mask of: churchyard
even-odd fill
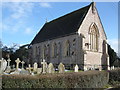
[[[6,60],[2,58],[2,60],[0,60],[0,68],[1,66],[0,70],[0,74],[5,75],[3,74],[8,75],[13,75],[11,74],[17,75],[15,74],[20,75],[24,75],[22,74],[27,75],[36,75],[37,73],[37,75],[41,74],[50,73],[65,73],[65,70],[66,72],[69,71],[64,69],[66,68],[65,67],[63,63],[61,63],[59,64],[57,69],[55,69],[53,64],[51,63],[47,64],[47,63],[43,58],[43,62],[41,62],[42,67],[39,68],[38,65],[39,64],[35,62],[33,65],[33,68],[32,66],[31,68],[32,65],[31,64],[27,65],[29,66],[25,68],[24,66],[25,62],[20,60],[18,57],[17,60],[15,60],[16,65],[14,65],[10,66],[11,59],[10,61],[10,59]],[[79,67],[77,66],[79,65],[75,65],[74,70],[74,72],[78,72]],[[22,65],[20,69],[20,66],[19,66],[21,62]]]
[[[38,74],[37,75],[41,74],[50,73],[58,73],[73,72],[78,72],[80,71],[78,66],[77,63],[74,67],[74,70],[66,70],[64,64],[62,63],[61,62],[58,66],[58,68],[54,68],[54,65],[51,63],[48,64],[43,58],[43,62],[39,63],[41,64],[41,67],[38,67],[38,63],[36,61],[33,65],[33,68],[31,64],[28,65],[28,67],[24,67],[25,62],[20,60],[18,57],[17,60],[15,60],[16,65],[12,65],[11,67],[10,63],[11,61],[10,59],[6,60],[2,58],[2,60],[0,60],[0,74],[5,75],[3,74],[8,75],[16,74],[19,75],[23,74],[26,75],[34,75]],[[117,69],[113,66],[109,69],[112,70]],[[21,64],[21,69],[20,66],[20,62]],[[95,68],[91,69],[94,70],[94,69]],[[87,72],[87,69],[86,70]]]
[[[43,58],[43,60],[40,64],[41,64],[41,67],[38,67],[38,63],[36,61],[33,65],[29,64],[26,68],[25,65],[25,61],[21,61],[18,57],[15,61],[16,65],[11,65],[11,61],[10,59],[6,60],[2,58],[2,60],[0,60],[0,67],[1,83],[0,83],[3,88],[82,88],[102,88],[100,87],[105,88],[110,86],[105,86],[108,84],[109,80],[112,81],[114,80],[110,78],[109,77],[109,76],[113,78],[117,76],[118,77],[120,76],[114,72],[114,73],[109,72],[102,70],[103,71],[95,70],[89,70],[83,71],[79,70],[79,66],[77,65],[74,66],[74,70],[67,70],[65,69],[65,65],[62,63],[61,62],[58,66],[58,68],[55,68],[53,64],[51,63],[48,64]],[[110,71],[119,70],[120,70],[120,69],[116,68],[113,65],[110,69]],[[109,82],[112,83],[113,85],[113,82]],[[114,82],[115,84],[117,83],[115,82]],[[110,75],[108,74],[110,73]],[[118,78],[117,80],[119,80]],[[118,82],[117,84],[119,84]]]

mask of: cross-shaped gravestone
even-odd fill
[[[47,64],[43,58],[43,62],[40,63],[43,64],[43,73],[46,73],[47,69]]]
[[[34,69],[33,67],[34,72],[36,72],[38,67],[38,65],[35,61],[34,65]]]
[[[16,61],[15,59],[16,65],[16,69],[20,68],[19,67],[19,63],[21,62],[18,57]]]
[[[78,72],[79,67],[77,66],[79,65],[75,65],[75,67],[74,72]]]
[[[29,71],[31,75],[31,70],[32,68],[30,64],[29,63],[29,67],[25,69],[29,70]]]
[[[10,61],[12,60],[8,59],[7,62],[8,60],[8,68],[10,65]]]
[[[5,72],[8,73],[11,71],[10,62],[11,61],[9,57],[8,61],[7,59],[8,63],[7,68]]]
[[[22,69],[24,69],[24,66],[25,62],[24,61],[20,62],[22,63]]]

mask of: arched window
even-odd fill
[[[93,23],[90,28],[89,33],[89,41],[90,45],[89,49],[92,51],[98,51],[98,38],[99,34],[98,29],[95,23]]]
[[[41,56],[41,47],[39,45],[38,49],[39,53],[38,51],[40,58]]]
[[[43,58],[46,59],[46,52],[47,48],[45,44],[43,50]]]
[[[71,42],[67,41],[66,42],[65,48],[66,46],[65,51],[65,56],[70,56],[70,43]]]
[[[52,46],[52,57],[55,57],[53,58],[57,57],[57,44],[55,42]]]
[[[57,57],[57,44],[55,42],[54,47],[54,57]]]

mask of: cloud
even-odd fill
[[[26,28],[25,33],[25,34],[30,35],[34,32],[33,31],[31,28]]]
[[[45,2],[41,2],[40,5],[41,7],[50,8],[52,7],[49,3]]]
[[[11,13],[9,17],[14,19],[18,19],[22,17],[24,17],[31,13],[33,9],[34,5],[34,3],[30,3],[26,2],[22,3],[23,2],[13,2],[11,3],[3,3],[2,5],[3,9],[8,9]]]
[[[27,17],[29,17],[32,13],[34,7],[34,3],[30,3],[24,2],[25,3],[19,2],[13,2],[9,3],[11,2],[7,3],[8,2],[2,4],[3,10],[8,10],[6,11],[10,13],[8,15],[7,13],[4,17],[4,15],[3,13],[4,18],[3,16],[2,25],[2,27],[0,25],[1,30],[6,31],[12,30],[11,31],[10,33],[14,33],[17,32],[25,27],[27,27],[25,25]]]

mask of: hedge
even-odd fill
[[[80,72],[76,73],[73,72],[61,74],[44,74],[33,76],[25,75],[27,76],[13,75],[8,75],[10,76],[4,75],[2,77],[2,88],[99,88],[103,87],[107,84],[109,79],[109,75],[108,72],[103,71],[99,72],[101,71],[88,71],[84,72]]]
[[[109,73],[109,84],[115,87],[119,87],[118,86],[120,87],[120,69],[115,69],[117,70],[112,70],[108,71]]]
[[[110,75],[109,81],[114,80],[115,81],[119,81],[120,83],[120,69],[115,69],[117,70],[113,70],[109,71],[109,77]]]

